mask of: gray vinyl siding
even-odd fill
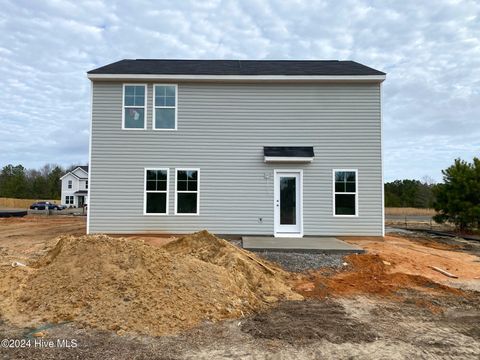
[[[122,82],[97,82],[93,82],[92,126],[90,180],[89,227],[90,233],[141,233],[145,232],[182,233],[203,229],[222,234],[274,234],[273,189],[273,169],[303,169],[303,199],[304,235],[382,235],[382,183],[380,83],[178,83],[178,131],[152,131],[152,83],[148,83],[147,118],[147,130],[122,130]],[[358,168],[358,217],[333,217],[332,172],[336,168]],[[174,216],[175,186],[175,167],[200,168],[200,215]],[[144,215],[144,168],[170,168],[168,216]],[[315,158],[311,164],[265,164],[263,160],[264,145],[281,146],[314,146]]]

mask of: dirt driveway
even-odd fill
[[[476,281],[478,258],[473,252],[460,246],[427,240],[411,239],[396,235],[383,239],[347,239],[369,250],[367,256],[356,256],[359,261],[346,259],[350,265],[341,271],[327,268],[305,274],[292,274],[292,287],[309,284],[298,289],[305,297],[306,301],[283,301],[265,311],[242,318],[214,323],[205,322],[194,328],[178,334],[154,337],[127,332],[120,335],[115,331],[104,331],[82,326],[75,322],[51,323],[35,329],[14,326],[3,319],[0,308],[0,339],[30,340],[30,344],[61,340],[75,340],[77,346],[68,348],[22,347],[0,349],[0,359],[271,359],[369,359],[446,358],[479,359],[480,355],[480,297],[477,291],[451,289],[445,286],[450,280],[428,269],[430,264],[446,267],[460,276],[459,280]],[[66,217],[36,218],[29,217],[21,219],[0,219],[0,265],[9,267],[13,259],[29,259],[40,255],[46,244],[62,233],[83,234],[85,230],[84,217]],[[149,239],[144,240],[155,243],[163,241]]]
[[[0,264],[6,261],[23,261],[39,254],[45,246],[47,242],[52,241],[58,236],[63,234],[82,235],[86,233],[86,217],[80,216],[27,216],[19,218],[14,217],[8,218],[0,218],[0,253],[1,257]]]

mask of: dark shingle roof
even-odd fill
[[[203,60],[175,60],[153,59],[140,59],[132,60],[126,59],[89,71],[88,74],[142,74],[165,75],[298,75],[331,75],[335,76],[350,75],[385,75],[385,73],[353,61],[323,60]]]
[[[79,167],[88,173],[89,169],[89,166],[77,166]]]

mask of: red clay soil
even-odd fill
[[[477,256],[459,250],[458,245],[441,243],[433,240],[429,241],[425,240],[411,239],[407,236],[394,235],[394,236],[389,235],[382,238],[366,237],[359,238],[347,237],[341,239],[361,247],[370,254],[378,254],[382,259],[392,263],[385,269],[389,273],[400,273],[423,276],[436,283],[441,283],[446,285],[459,284],[471,284],[466,287],[474,289],[473,286],[480,276],[480,263]],[[432,269],[432,267],[437,267],[457,275],[459,279],[452,279]]]
[[[349,263],[350,267],[347,271],[330,274],[321,271],[315,271],[311,272],[304,278],[298,280],[294,289],[307,298],[347,297],[361,295],[373,295],[400,300],[405,300],[401,293],[409,290],[413,290],[441,295],[450,295],[465,296],[464,291],[439,284],[423,276],[400,273],[389,273],[387,269],[390,265],[385,265],[383,258],[378,255],[372,254],[368,254],[358,255],[354,254],[344,258]],[[419,305],[428,307],[432,304],[423,304],[420,300]],[[433,308],[432,311],[438,310]]]

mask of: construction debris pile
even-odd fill
[[[118,239],[102,235],[77,237],[69,236],[60,237],[54,247],[44,256],[28,266],[8,269],[0,280],[0,300],[1,316],[12,322],[25,326],[48,322],[74,321],[88,326],[120,332],[131,331],[153,335],[171,334],[194,326],[204,321],[215,321],[243,316],[266,307],[280,299],[299,300],[301,296],[290,289],[286,280],[287,274],[277,267],[204,231],[174,241],[161,248],[148,245],[139,240]]]

